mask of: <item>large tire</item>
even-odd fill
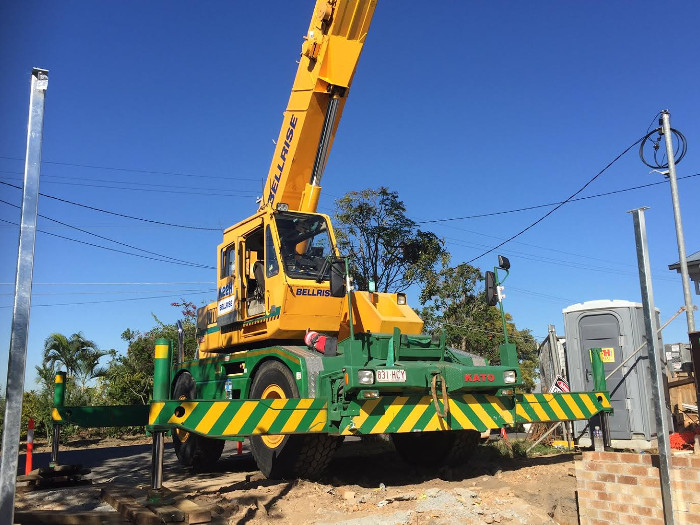
[[[204,472],[212,469],[220,457],[225,444],[225,440],[208,438],[186,431],[175,429],[172,433],[174,448],[179,461],[183,466],[189,467],[198,472]],[[190,373],[182,373],[176,381],[173,390],[173,399],[180,400],[188,400],[195,399],[196,393],[196,385]]]
[[[470,459],[479,443],[480,437],[479,432],[472,430],[457,430],[453,431],[419,432],[392,434],[392,440],[397,451],[405,462],[424,467],[432,467],[444,465],[457,465],[465,463]]]
[[[269,479],[292,479],[297,478],[316,479],[321,476],[331,459],[340,441],[338,437],[322,434],[302,434],[297,435],[254,435],[249,437],[251,450],[259,469]],[[291,372],[285,365],[277,361],[269,361],[264,363],[255,374],[251,388],[250,399],[299,398],[299,393]]]

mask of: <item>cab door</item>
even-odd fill
[[[220,272],[218,281],[217,302],[217,324],[221,327],[229,325],[239,320],[240,316],[237,301],[236,276],[236,242],[232,242],[222,247],[220,251]]]

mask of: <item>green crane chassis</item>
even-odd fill
[[[106,426],[147,425],[150,432],[171,432],[177,457],[183,465],[200,470],[211,468],[221,455],[226,439],[240,441],[248,435],[253,455],[261,471],[270,478],[319,477],[343,437],[389,433],[399,454],[409,462],[425,465],[464,462],[477,446],[481,432],[521,423],[589,419],[598,413],[611,411],[604,383],[598,382],[599,391],[561,394],[523,394],[514,392],[522,383],[514,344],[500,345],[500,365],[489,365],[481,358],[447,347],[444,337],[408,336],[396,331],[392,334],[360,334],[339,344],[336,356],[326,356],[302,346],[284,345],[226,354],[174,364],[171,341],[156,341],[153,401],[147,406],[115,407],[64,407],[64,377],[57,376],[53,418],[56,427],[69,423],[87,427]]]

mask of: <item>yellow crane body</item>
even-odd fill
[[[255,215],[227,229],[218,248],[217,276],[218,292],[217,301],[198,311],[199,356],[228,351],[235,347],[274,341],[301,341],[307,330],[320,331],[344,339],[350,334],[349,307],[347,300],[330,295],[328,269],[323,266],[329,258],[339,257],[335,236],[328,216],[316,213],[323,172],[364,44],[376,5],[376,0],[318,0],[303,43],[298,67],[258,211]],[[357,330],[388,333],[398,326],[404,334],[420,334],[424,323],[407,304],[399,304],[396,294],[362,292],[354,295],[352,303],[352,317]]]

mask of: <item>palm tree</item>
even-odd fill
[[[106,368],[99,366],[99,360],[110,352],[100,351],[95,342],[85,338],[80,332],[72,334],[69,338],[59,333],[53,333],[45,340],[43,362],[47,366],[55,370],[58,365],[63,365],[66,369],[67,376],[75,380],[83,391],[88,381],[95,378],[105,376]]]
[[[74,372],[77,366],[77,360],[76,345],[68,338],[64,335],[59,333],[54,333],[45,339],[44,348],[43,363],[55,370],[61,368],[61,365],[66,368],[66,372],[69,377],[74,375]]]

